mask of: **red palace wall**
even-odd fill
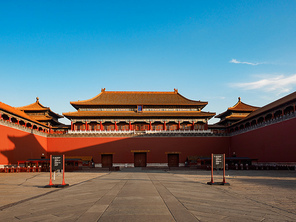
[[[149,151],[147,154],[147,163],[167,163],[167,153],[180,153],[179,158],[179,163],[184,163],[187,156],[210,156],[211,153],[224,153],[228,156],[235,152],[238,157],[248,157],[258,159],[259,162],[296,162],[296,141],[295,137],[296,127],[296,118],[288,120],[230,137],[126,137],[61,137],[45,137],[25,132],[6,126],[0,125],[0,165],[12,164],[16,164],[18,160],[39,159],[43,153],[48,157],[49,154],[55,154],[62,153],[68,156],[93,156],[94,162],[101,163],[101,154],[113,154],[113,163],[134,163],[134,153],[131,151]]]
[[[46,156],[47,144],[47,137],[44,137],[25,132],[12,128],[6,126],[0,125],[0,164],[6,165],[9,164],[16,164],[18,160],[36,159],[40,159],[43,152]]]
[[[288,120],[274,124],[261,128],[231,137],[231,151],[236,153],[237,157],[244,157],[257,158],[261,162],[296,162],[296,118]]]
[[[94,162],[101,163],[101,154],[113,154],[113,163],[134,163],[134,153],[131,151],[137,151],[150,150],[147,153],[147,163],[167,163],[167,153],[179,152],[179,163],[185,162],[187,156],[191,155],[202,156],[210,156],[211,152],[218,153],[229,153],[230,137],[125,137],[127,138],[119,137],[110,137],[106,138],[100,137],[71,137],[73,138],[65,137],[61,137],[59,138],[48,138],[48,153],[51,154],[65,153],[66,156],[93,156]]]

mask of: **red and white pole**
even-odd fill
[[[213,174],[213,152],[211,155],[211,183],[214,183]]]
[[[53,185],[52,180],[52,155],[50,155],[50,179],[49,186],[52,186]]]
[[[224,152],[223,157],[224,161],[223,159],[223,166],[224,164],[223,169],[223,183],[225,184],[226,183],[225,178],[225,154]]]
[[[65,175],[64,177],[65,169],[65,155],[63,155],[63,178],[62,185],[66,185],[65,180]]]

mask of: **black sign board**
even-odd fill
[[[224,159],[223,154],[213,154],[213,168],[219,169],[220,167],[221,169],[224,168]]]
[[[52,158],[52,170],[54,171],[58,170],[62,170],[63,168],[63,155],[53,155]]]

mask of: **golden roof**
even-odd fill
[[[239,96],[238,101],[233,107],[229,107],[226,111],[222,113],[217,115],[216,118],[224,118],[222,117],[226,116],[230,115],[231,112],[245,112],[250,113],[258,109],[259,107],[252,106],[242,102],[240,97]]]
[[[199,106],[202,108],[208,104],[207,102],[196,101],[188,99],[178,93],[178,90],[175,89],[173,92],[144,92],[136,91],[138,92],[132,91],[105,91],[105,89],[102,89],[101,93],[93,98],[86,100],[82,101],[70,102],[77,110],[79,106],[107,105],[188,105],[193,106],[191,105]]]
[[[40,98],[36,97],[36,102],[33,103],[25,106],[20,107],[16,107],[16,109],[18,109],[22,111],[48,111],[53,114],[57,116],[57,118],[61,118],[64,117],[52,111],[51,110],[49,107],[46,107],[41,104],[40,105],[39,99]]]
[[[0,109],[1,109],[5,111],[15,115],[23,118],[36,123],[41,125],[45,126],[47,126],[41,123],[29,116],[24,112],[8,105],[4,103],[0,102]]]

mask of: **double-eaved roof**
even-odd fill
[[[202,110],[208,103],[206,102],[190,100],[179,94],[177,89],[172,92],[152,92],[130,91],[105,91],[105,89],[102,89],[100,94],[91,99],[86,100],[82,101],[70,102],[70,104],[74,106],[77,110],[80,107],[94,106],[111,105],[117,106],[132,105],[156,105],[163,106],[168,105],[172,106],[176,105],[191,106],[199,106]]]
[[[166,118],[164,117],[174,118],[188,117],[196,118],[200,117],[205,118],[211,118],[216,114],[214,113],[201,111],[208,103],[206,102],[190,100],[181,95],[175,88],[173,92],[157,92],[111,91],[106,91],[102,89],[100,94],[91,99],[82,101],[70,102],[78,111],[74,112],[63,113],[63,115],[69,118],[95,117],[100,118],[114,118],[118,117],[123,118],[137,118],[143,117],[147,118],[159,117]],[[136,110],[125,110],[124,108],[132,107],[136,108],[138,106],[142,106],[145,108],[140,112],[136,112]],[[102,110],[98,110],[95,108],[103,108],[106,107],[110,109]],[[169,107],[173,110],[168,109],[162,110],[162,108],[166,108]],[[113,106],[116,110],[111,110]],[[154,107],[150,111],[149,107]],[[116,108],[122,108],[122,110],[118,109],[117,111]]]
[[[235,116],[235,113],[246,113],[247,115],[252,112],[258,109],[259,107],[252,106],[242,102],[240,97],[239,96],[238,101],[233,107],[229,107],[226,111],[216,116],[218,118],[222,118],[231,115],[231,113],[234,113]]]
[[[50,115],[55,117],[56,118],[63,118],[63,116],[56,113],[52,111],[51,110],[49,107],[46,107],[41,104],[40,105],[39,99],[37,96],[36,100],[37,101],[33,103],[25,106],[19,107],[17,107],[15,108],[25,112],[34,112],[47,111],[51,114]]]
[[[50,124],[52,126],[58,126],[63,125],[58,120],[59,118],[63,118],[63,116],[58,114],[54,112],[48,107],[43,106],[39,101],[39,98],[37,97],[35,102],[25,106],[15,108],[24,112],[32,118],[38,121],[46,124]]]
[[[258,109],[260,108],[258,107],[252,106],[242,102],[240,97],[239,96],[238,101],[234,106],[230,107],[224,112],[216,116],[216,118],[220,118],[220,121],[217,123],[212,125],[211,127],[213,128],[217,127],[218,128],[224,126],[226,125],[224,124],[234,123],[241,120],[245,118],[253,112]]]

